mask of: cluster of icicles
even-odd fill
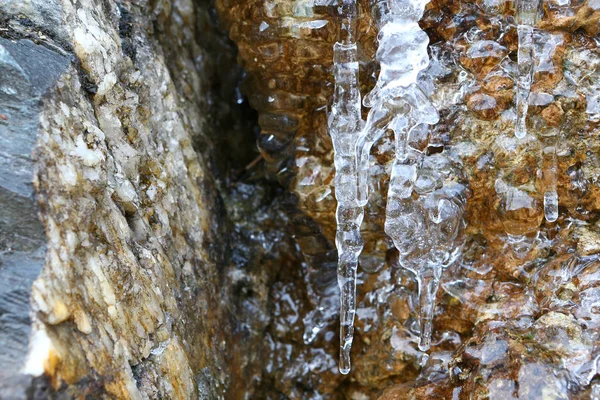
[[[372,0],[371,11],[379,29],[377,59],[380,65],[380,73],[375,87],[361,103],[357,41],[357,0],[340,0],[338,11],[342,19],[338,39],[334,46],[334,71],[335,87],[329,122],[329,130],[334,149],[337,232],[336,245],[338,252],[338,280],[340,291],[340,373],[347,374],[350,370],[350,353],[353,339],[356,308],[356,272],[364,243],[360,230],[369,196],[369,157],[372,146],[389,130],[395,135],[395,156],[391,170],[386,209],[385,231],[399,251],[399,262],[402,267],[413,272],[418,284],[420,338],[419,349],[426,352],[430,347],[435,299],[443,269],[455,261],[461,251],[460,232],[464,226],[465,188],[453,175],[447,160],[438,153],[430,156],[410,145],[412,138],[426,136],[430,126],[439,122],[438,112],[419,85],[418,76],[429,64],[428,37],[418,24],[429,0]],[[528,98],[533,76],[533,31],[539,0],[518,0],[519,72],[516,101],[517,106],[516,137],[524,137]],[[556,220],[558,200],[555,187],[549,189],[544,197],[547,220]],[[362,104],[370,109],[366,122],[361,117]]]

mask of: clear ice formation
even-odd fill
[[[558,174],[557,151],[557,147],[562,129],[562,123],[559,127],[553,126],[549,126],[547,122],[536,128],[536,132],[542,146],[542,172],[544,192],[543,195],[543,208],[546,221],[550,222],[554,222],[558,219],[559,213],[559,201],[557,189]],[[557,46],[562,43],[562,37],[557,35],[542,35],[539,41],[544,43],[538,51],[536,55],[538,65],[535,69],[540,71],[554,70],[551,60]],[[542,103],[553,101],[553,96],[547,95],[549,98]]]
[[[386,211],[385,231],[390,236],[399,252],[400,265],[415,274],[418,285],[420,336],[419,348],[424,352],[430,348],[436,295],[443,269],[455,261],[461,249],[460,232],[464,226],[465,188],[457,179],[458,173],[449,159],[443,154],[425,155],[422,149],[413,148],[410,144],[428,136],[429,126],[438,123],[438,112],[419,85],[418,76],[429,64],[428,48],[429,39],[418,23],[429,0],[379,0],[371,2],[371,10],[379,28],[377,58],[380,64],[380,72],[375,88],[364,98],[364,105],[370,109],[366,122],[362,122],[358,74],[359,70],[357,48],[355,41],[357,9],[355,1],[343,0],[339,9],[343,17],[338,41],[334,46],[334,71],[335,87],[328,128],[333,142],[336,174],[335,191],[338,204],[336,213],[337,223],[336,246],[338,250],[338,279],[340,290],[340,373],[347,374],[350,370],[350,353],[353,337],[356,308],[356,272],[363,245],[360,229],[369,195],[369,161],[371,148],[389,129],[395,134],[395,156],[391,169]]]
[[[350,354],[353,338],[356,307],[356,274],[359,256],[363,248],[363,241],[360,230],[364,214],[363,207],[358,204],[356,157],[355,148],[363,123],[361,116],[361,97],[359,89],[359,70],[357,46],[355,42],[357,11],[356,0],[343,0],[339,9],[342,19],[337,42],[334,46],[334,75],[335,85],[332,105],[328,123],[334,149],[334,163],[336,172],[335,183],[335,195],[337,202],[336,218],[337,222],[336,245],[338,252],[338,283],[340,291],[340,353],[339,370],[343,375],[350,372]]]
[[[424,352],[430,348],[435,300],[443,268],[454,261],[460,247],[456,242],[463,223],[464,201],[464,187],[453,180],[454,176],[450,172],[448,159],[441,155],[425,156],[422,152],[409,146],[412,137],[427,136],[428,126],[438,123],[439,117],[437,111],[418,84],[418,74],[428,66],[429,58],[427,50],[429,39],[418,23],[424,12],[428,0],[392,0],[376,2],[373,8],[374,16],[380,28],[378,39],[379,45],[376,57],[380,63],[381,71],[374,89],[365,98],[364,104],[370,111],[357,146],[359,182],[359,203],[364,206],[368,200],[369,154],[374,143],[388,130],[393,130],[395,137],[395,158],[392,166],[387,200],[385,230],[392,239],[400,254],[400,264],[415,274],[418,285],[420,336],[419,348]]]
[[[369,158],[371,149],[387,130],[393,131],[395,136],[395,156],[391,170],[386,213],[385,231],[392,239],[400,254],[400,264],[415,274],[418,284],[420,335],[419,349],[425,351],[430,347],[435,300],[443,268],[455,260],[461,248],[458,242],[459,234],[464,224],[465,187],[458,183],[450,161],[440,154],[429,156],[409,145],[411,139],[427,137],[429,125],[435,125],[439,119],[437,111],[418,84],[418,76],[429,64],[428,48],[429,39],[418,23],[429,0],[377,0],[372,2],[371,9],[379,28],[377,58],[381,68],[376,85],[364,100],[364,105],[370,109],[366,122],[362,122],[358,75],[359,69],[355,39],[357,10],[355,1],[343,0],[338,10],[343,14],[340,32],[334,48],[334,71],[335,87],[329,122],[329,130],[333,143],[336,174],[335,191],[338,204],[336,213],[337,223],[336,246],[338,250],[338,279],[340,290],[340,373],[347,374],[350,370],[350,353],[353,337],[356,308],[356,272],[363,245],[360,229],[369,195]]]
[[[535,51],[534,50],[534,27],[537,22],[539,4],[541,0],[516,0],[517,14],[516,14],[518,38],[518,73],[516,95],[516,119],[515,134],[517,138],[521,138],[525,137],[527,132],[526,127],[529,97],[534,74]]]
[[[419,348],[423,351],[429,350],[432,333],[432,325],[436,296],[443,269],[455,261],[461,250],[460,233],[464,227],[465,187],[456,181],[457,171],[449,160],[441,154],[435,154],[431,156],[424,156],[414,149],[409,148],[407,157],[401,167],[393,170],[388,193],[385,228],[399,252],[400,265],[415,274],[418,283],[420,338]]]
[[[542,172],[544,185],[543,206],[545,219],[549,222],[555,222],[558,218],[559,214],[558,205],[557,180],[557,168],[558,170],[557,162],[556,147],[559,134],[559,129],[551,129],[549,135],[542,139]]]
[[[527,131],[526,126],[530,92],[534,74],[536,58],[534,34],[534,27],[537,23],[540,0],[517,0],[516,4],[517,8],[518,54],[518,72],[516,96],[516,108],[517,112],[515,130],[515,136],[520,139],[526,136]],[[556,148],[557,134],[556,130],[552,130],[549,137],[543,138],[543,151],[542,156],[544,185],[543,206],[545,219],[550,222],[556,221],[558,217],[557,171]]]

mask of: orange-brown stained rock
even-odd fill
[[[551,2],[544,4],[545,18],[540,24],[540,27],[550,30],[561,30],[573,32],[579,29],[583,30],[590,36],[596,36],[600,31],[600,10],[592,8],[589,4],[594,0],[587,0],[575,10],[574,15],[563,15],[560,8]]]
[[[550,126],[557,127],[559,126],[562,120],[564,113],[559,103],[554,103],[543,109],[541,114],[544,119]]]
[[[530,134],[521,142],[514,137],[514,78],[518,42],[512,2],[498,2],[495,12],[487,1],[431,1],[420,24],[430,36],[432,53],[446,49],[449,73],[438,79],[432,96],[441,112],[441,121],[433,128],[425,144],[444,145],[444,151],[459,158],[471,192],[466,206],[467,244],[460,264],[449,269],[443,279],[453,283],[468,279],[470,295],[448,287],[439,293],[434,325],[438,338],[457,336],[456,343],[449,339],[433,347],[432,351],[459,351],[460,344],[472,337],[474,331],[488,332],[487,322],[500,324],[510,319],[536,318],[548,310],[540,310],[529,286],[536,269],[579,248],[590,255],[591,230],[575,229],[568,221],[572,217],[586,224],[598,217],[600,189],[595,184],[598,174],[598,124],[588,119],[584,89],[592,86],[576,53],[584,49],[597,53],[595,14],[587,5],[577,6],[573,17],[563,18],[546,5],[538,28],[561,37],[563,41],[550,51],[547,70],[536,72],[531,92],[553,95],[551,103],[530,106]],[[235,2],[224,0],[216,2],[220,16],[240,50],[241,62],[250,74],[246,90],[257,110],[269,116],[258,143],[271,168],[298,200],[298,208],[307,216],[297,240],[311,261],[332,249],[335,229],[332,154],[326,126],[326,111],[331,90],[331,52],[336,10],[316,6],[306,9],[291,1],[269,2],[267,7],[255,1]],[[383,227],[388,176],[383,169],[372,175],[374,191],[366,212],[363,234],[366,241],[364,255],[386,261],[385,266],[370,278],[365,274],[357,299],[365,314],[376,308],[378,325],[359,313],[353,357],[352,385],[345,385],[337,375],[320,387],[340,388],[340,396],[413,380],[415,373],[406,372],[415,366],[414,348],[398,351],[390,350],[390,337],[399,342],[404,336],[391,333],[407,332],[406,321],[415,316],[407,297],[397,296],[400,285],[391,284],[396,266]],[[557,154],[560,219],[554,224],[545,223],[543,213],[542,146],[532,124],[536,118],[561,129]],[[413,383],[415,398],[486,396],[488,389],[479,389],[467,370],[461,372],[462,379],[444,377],[440,383]],[[362,49],[361,86],[365,94],[373,84],[375,67],[370,61],[375,49],[376,31],[368,16],[368,2],[359,0],[360,15],[359,44]],[[509,209],[498,192],[497,180],[524,191],[532,198],[532,208]],[[548,242],[538,243],[525,255],[516,256],[507,243],[507,234],[535,237],[539,231]],[[388,134],[373,148],[374,161],[384,166],[390,163],[393,135]],[[520,366],[512,363],[491,389],[501,393],[505,384],[517,380]],[[254,50],[256,41],[269,47],[271,55],[280,44],[285,47],[276,64]],[[291,96],[306,95],[295,110],[280,104],[273,95],[286,92]],[[291,29],[296,24],[327,20],[327,32]],[[394,295],[377,304],[372,295],[386,286],[373,284],[373,280],[387,283]],[[572,95],[564,87],[572,78],[584,80]],[[326,347],[333,356],[337,355],[334,338]],[[261,34],[255,32],[264,20],[270,26]],[[519,341],[515,341],[516,355],[526,351]],[[514,335],[518,328],[507,327],[507,336]],[[263,16],[271,7],[278,15]],[[394,396],[401,396],[408,389],[401,387]],[[335,320],[327,328],[335,335]],[[289,53],[286,48],[306,49]],[[326,268],[316,260],[315,268]],[[271,115],[286,116],[281,121]],[[268,40],[264,37],[273,28]]]

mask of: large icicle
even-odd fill
[[[447,240],[453,243],[455,235],[449,239],[437,231],[449,221],[459,226],[462,219],[462,207],[445,198],[438,198],[433,207],[438,211],[428,210],[426,204],[429,198],[438,195],[424,192],[419,205],[412,197],[413,190],[418,174],[417,164],[424,157],[406,146],[412,133],[437,123],[439,118],[436,110],[417,84],[418,73],[428,66],[429,60],[427,49],[429,38],[420,28],[418,23],[429,0],[384,0],[372,2],[373,15],[380,28],[377,58],[382,69],[375,87],[365,100],[365,105],[371,109],[357,146],[359,181],[359,199],[361,206],[368,202],[369,155],[373,145],[387,129],[393,130],[395,135],[395,158],[392,168],[387,203],[385,229],[400,252],[400,261],[403,267],[413,271],[417,278],[420,303],[419,312],[421,330],[420,349],[426,351],[430,345],[434,304],[445,259],[435,250]],[[446,255],[452,253],[452,249],[444,249]]]
[[[356,274],[359,256],[363,248],[363,241],[360,230],[364,214],[363,208],[357,201],[356,143],[363,123],[361,119],[361,100],[358,76],[359,69],[357,47],[355,42],[357,11],[356,0],[343,0],[339,10],[343,17],[338,41],[334,46],[334,72],[335,86],[332,106],[328,124],[334,148],[334,162],[336,171],[335,184],[335,194],[337,201],[336,217],[337,221],[336,246],[338,251],[338,282],[340,290],[340,354],[339,369],[342,374],[348,374],[351,368],[350,355],[353,338],[356,307]]]
[[[394,130],[396,135],[404,137],[396,139],[397,153],[403,153],[402,149],[405,145],[409,126],[421,123],[437,124],[438,116],[436,111],[416,84],[419,72],[428,66],[429,60],[427,49],[429,39],[425,32],[420,29],[418,23],[429,0],[380,0],[373,2],[371,7],[376,21],[380,27],[378,48],[376,56],[381,68],[376,86],[365,99],[365,105],[371,109],[357,147],[359,176],[359,199],[362,205],[367,204],[368,196],[369,154],[374,143],[389,129]],[[411,100],[416,100],[411,104],[406,104]],[[411,109],[415,115],[411,116]],[[428,106],[427,110],[422,109]]]
[[[534,64],[535,60],[534,43],[534,27],[537,22],[539,4],[541,0],[516,0],[517,13],[516,17],[518,37],[518,71],[516,95],[516,119],[515,134],[517,138],[522,138],[526,136],[526,126],[529,97],[534,74]]]

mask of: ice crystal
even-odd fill
[[[393,130],[395,137],[395,156],[391,171],[387,200],[385,231],[392,239],[400,254],[400,264],[415,274],[418,285],[420,332],[419,348],[424,351],[430,347],[435,300],[443,267],[454,261],[458,247],[455,243],[462,225],[464,187],[456,182],[449,182],[447,178],[451,177],[448,160],[442,155],[427,156],[418,148],[412,148],[411,143],[421,142],[415,139],[427,135],[428,126],[436,124],[439,119],[438,112],[419,85],[418,76],[429,64],[428,48],[429,39],[418,23],[429,0],[414,1],[398,0],[389,2],[378,2],[376,9],[380,27],[378,50],[376,56],[381,66],[381,71],[374,89],[365,98],[365,106],[371,108],[357,148],[359,179],[359,199],[362,205],[367,203],[368,195],[369,154],[372,146],[387,130]]]

